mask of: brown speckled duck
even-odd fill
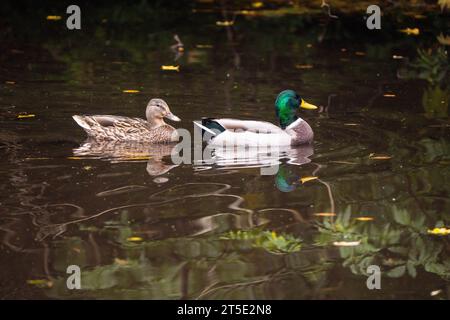
[[[110,115],[74,115],[73,119],[85,130],[89,137],[98,140],[123,141],[136,141],[148,143],[166,143],[178,141],[179,137],[175,128],[165,123],[163,117],[175,121],[181,120],[171,112],[167,103],[163,99],[154,98],[149,101],[146,110],[146,120],[139,118],[134,118]]]

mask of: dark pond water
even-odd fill
[[[426,14],[421,18],[391,14],[380,31],[368,31],[360,13],[329,20],[321,14],[274,17],[237,15],[234,26],[227,28],[215,24],[225,20],[219,9],[209,12],[143,13],[133,6],[128,12],[110,9],[88,11],[81,31],[66,31],[63,21],[46,21],[46,15],[59,12],[46,11],[10,13],[11,20],[3,25],[0,59],[0,205],[0,298],[15,298],[272,299],[295,299],[450,298],[449,236],[429,233],[431,229],[450,226],[450,155],[448,62],[443,39],[449,30],[447,17]],[[192,122],[204,116],[275,121],[273,103],[277,93],[290,87],[321,109],[301,112],[316,134],[312,147],[291,148],[273,160],[281,162],[277,175],[262,175],[257,160],[232,157],[210,164],[200,163],[173,165],[170,155],[171,146],[151,146],[83,145],[86,136],[70,117],[74,114],[112,114],[143,117],[146,104],[151,97],[163,97],[182,121],[177,125],[194,133]],[[67,290],[67,266],[78,265],[81,269],[81,290]],[[368,265],[381,267],[381,290],[369,290],[366,285]],[[170,48],[177,33],[185,46],[179,57]],[[417,26],[422,31],[419,36],[403,34],[399,29]],[[162,71],[161,65],[179,65],[179,71]],[[18,119],[20,113],[35,115]],[[425,50],[421,59],[418,49]],[[139,93],[123,93],[132,89]]]

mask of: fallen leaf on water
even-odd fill
[[[400,59],[404,59],[404,57],[400,55],[393,55],[392,58],[395,59],[399,60]]]
[[[362,221],[371,221],[375,219],[372,217],[366,217],[362,216],[364,217],[359,217],[355,218],[355,220]]]
[[[92,168],[92,166],[84,166],[83,169],[87,171],[91,170]]]
[[[344,123],[344,126],[358,126],[361,124],[355,123]]]
[[[61,16],[55,15],[48,15],[46,18],[46,20],[57,21],[57,20],[61,20],[62,18]]]
[[[300,178],[300,180],[302,184],[307,182],[310,181],[318,179],[318,177],[314,176],[307,176],[309,177],[304,177]]]
[[[306,46],[307,48],[311,48],[312,46],[313,45],[308,43]]]
[[[166,65],[162,65],[161,68],[161,70],[168,71],[175,71],[179,72],[179,66],[177,65],[178,66]]]
[[[116,258],[115,258],[114,262],[116,263],[114,264],[121,265],[127,265],[128,263],[128,261],[124,259]]]
[[[328,212],[324,212],[322,213],[314,213],[315,216],[325,217],[329,217],[336,216],[336,214],[334,213]]]
[[[256,2],[253,2],[252,5],[253,8],[260,8],[264,5],[263,2],[259,2],[260,1]]]
[[[139,242],[143,241],[143,238],[136,236],[131,237],[127,238],[127,241],[134,242]]]
[[[360,245],[361,241],[336,241],[332,243],[334,244],[332,245],[337,246],[344,246],[342,247],[356,246]]]
[[[50,281],[46,279],[30,279],[32,280],[27,280],[27,284],[32,285],[38,286],[41,287],[46,287],[51,288],[53,285],[54,284]]]
[[[219,26],[223,26],[225,27],[234,25],[234,21],[216,21],[216,25]]]
[[[66,159],[73,160],[79,160],[84,159],[80,157],[76,157],[72,156],[71,157],[67,157]]]
[[[141,91],[134,89],[127,89],[122,91],[124,93],[138,93]]]
[[[385,155],[377,155],[373,153],[372,152],[369,156],[369,159],[376,160],[388,160],[392,158],[391,156]]]
[[[429,234],[438,235],[449,235],[450,233],[450,229],[443,227],[442,228],[438,228],[430,229],[428,231]]]
[[[387,93],[382,95],[385,97],[396,97],[396,95],[395,94]]]
[[[295,65],[295,68],[300,69],[312,69],[313,67],[314,66],[309,64],[306,64],[302,65]]]
[[[13,85],[17,82],[13,81],[5,81],[5,84],[7,84]]]
[[[403,29],[399,30],[399,31],[408,35],[418,35],[420,34],[420,30],[417,28],[407,28]]]
[[[75,247],[73,248],[72,248],[74,252],[79,253],[81,253],[81,249],[76,247]]]
[[[20,114],[16,116],[18,117],[16,118],[20,119],[27,118],[32,118],[36,116],[33,114]]]

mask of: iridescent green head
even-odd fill
[[[311,109],[317,109],[317,107],[304,101],[295,91],[291,90],[283,90],[277,97],[275,103],[276,116],[278,117],[280,124],[281,128],[284,129],[299,118],[296,115],[298,108]]]

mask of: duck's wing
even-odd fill
[[[223,119],[215,119],[216,123],[217,122],[227,130],[238,132],[243,132],[250,131],[256,133],[262,133],[273,134],[285,132],[281,128],[269,122],[263,121],[241,120],[225,118]]]
[[[93,136],[99,138],[112,139],[116,139],[133,136],[133,134],[137,134],[149,129],[146,121],[142,119],[108,115],[94,115],[90,116],[80,115],[76,115],[72,118],[86,131],[89,136]]]

